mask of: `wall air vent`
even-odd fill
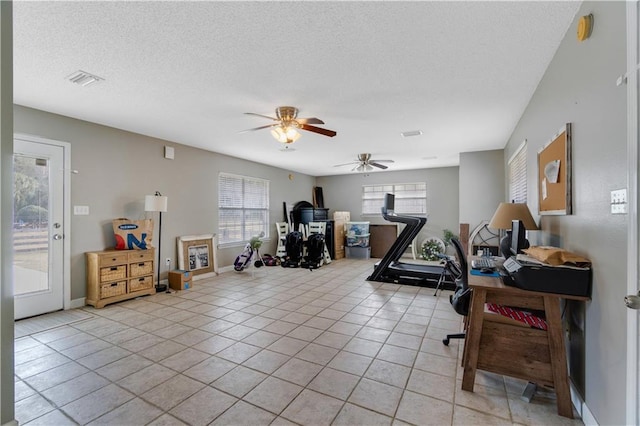
[[[66,78],[71,82],[85,87],[104,80],[105,79],[81,70],[75,72]]]
[[[412,130],[414,131],[409,131],[401,132],[401,134],[403,137],[407,137],[416,136],[422,135],[423,132],[420,130]]]

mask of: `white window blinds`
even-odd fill
[[[426,183],[420,181],[419,183],[397,184],[363,185],[362,200],[362,215],[380,215],[386,193],[390,193],[395,195],[394,209],[397,214],[409,214],[426,215]]]
[[[219,173],[219,195],[218,206],[219,216],[218,220],[219,234],[219,240],[221,244],[247,241],[252,237],[264,232],[265,237],[269,237],[269,181],[257,178]]]
[[[526,140],[518,149],[508,162],[509,182],[509,201],[517,203],[527,203],[527,177]]]

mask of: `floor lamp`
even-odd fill
[[[145,195],[145,211],[150,212],[159,212],[158,244],[158,257],[157,266],[158,270],[157,275],[156,292],[169,291],[168,286],[160,284],[161,260],[161,240],[162,218],[162,213],[167,211],[168,197],[161,195],[159,191],[156,191],[154,195]]]

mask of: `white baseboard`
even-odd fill
[[[19,424],[16,420],[12,420],[8,422],[3,424],[2,426],[18,426]]]
[[[582,398],[575,388],[574,384],[570,381],[571,398],[573,405],[576,409],[582,420],[585,426],[599,426],[595,418]]]
[[[70,301],[70,309],[81,308],[85,306],[86,304],[86,298],[84,297],[82,298],[74,299]]]
[[[208,272],[210,273],[206,273],[197,275],[194,274],[193,276],[193,280],[195,281],[213,277],[217,276],[219,274],[216,272]]]
[[[232,265],[228,265],[230,266],[226,266],[219,269],[220,273],[222,273],[234,271],[234,266]]]

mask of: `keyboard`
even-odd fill
[[[488,268],[495,269],[497,265],[496,265],[495,261],[490,258],[480,257],[482,258],[472,260],[472,268],[475,269],[479,269]]]

